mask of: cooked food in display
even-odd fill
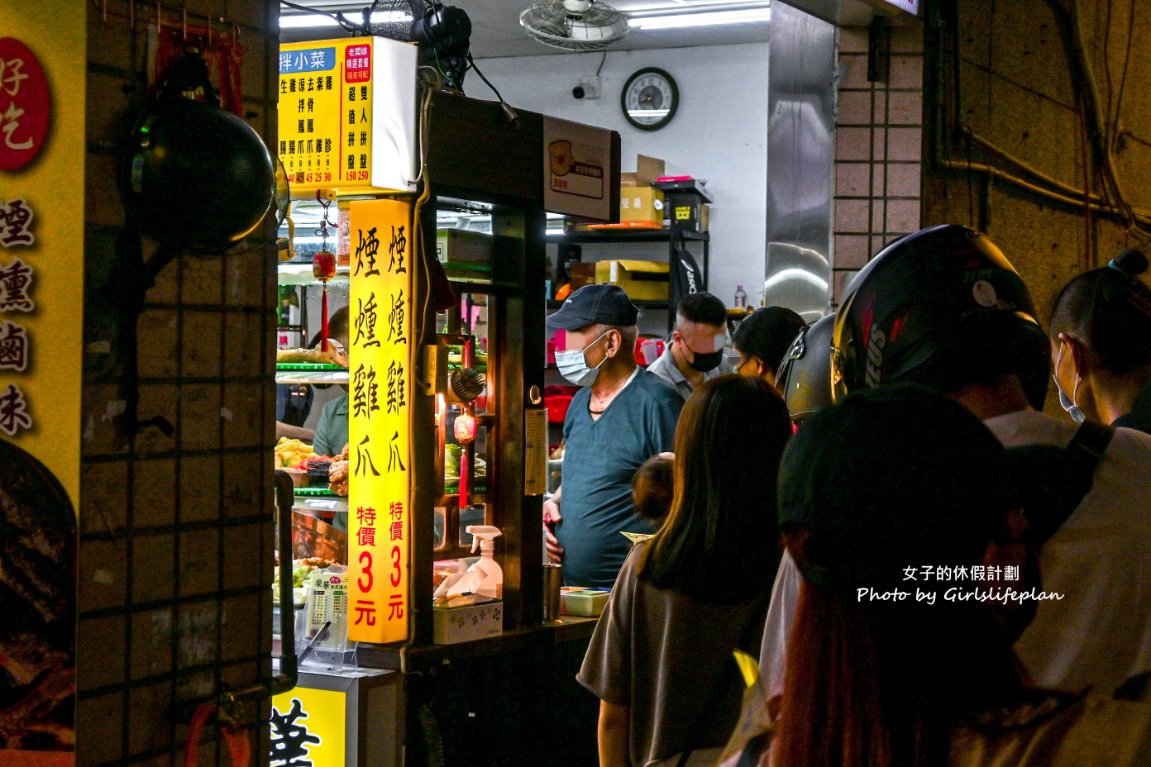
[[[337,495],[346,497],[349,493],[348,485],[349,469],[349,444],[346,443],[339,456],[332,461],[329,466],[329,486],[331,491]]]
[[[297,468],[301,462],[315,454],[312,446],[298,439],[289,439],[283,436],[274,447],[277,468]]]
[[[309,557],[292,561],[293,590],[293,601],[295,606],[303,606],[305,599],[305,592],[304,585],[309,575],[314,571],[326,569],[336,564],[334,560],[318,557]],[[273,604],[280,604],[279,578],[279,568],[276,566],[273,578]]]
[[[75,513],[69,497],[55,476],[37,459],[10,442],[0,439],[0,531],[0,615],[0,748],[47,750],[66,749],[74,744],[75,612],[74,598],[77,539]]]

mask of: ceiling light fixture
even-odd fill
[[[770,7],[678,14],[656,15],[639,17],[631,15],[629,22],[632,29],[645,30],[675,29],[696,27],[753,23],[765,23],[770,21]]]
[[[337,26],[337,21],[330,16],[319,14],[294,14],[279,16],[279,25],[281,29],[333,27]],[[412,17],[409,13],[402,11],[382,11],[371,14],[371,25],[401,22],[410,22]],[[353,17],[348,17],[352,22],[358,21]]]

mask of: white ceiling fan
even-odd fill
[[[627,16],[616,9],[595,0],[538,0],[520,14],[520,23],[529,36],[545,45],[571,51],[592,51],[607,48],[627,35],[629,29]]]

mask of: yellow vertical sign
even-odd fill
[[[0,2],[0,511],[7,545],[18,550],[18,565],[0,568],[0,585],[6,626],[19,626],[19,631],[0,630],[0,655],[8,672],[0,675],[0,765],[7,767],[69,767],[75,764],[75,573],[80,480],[81,390],[83,356],[85,116],[87,74],[86,14],[71,0],[47,0],[34,8],[22,3]]]
[[[57,477],[74,501],[78,498],[80,453],[84,221],[76,213],[84,208],[85,118],[86,52],[84,18],[77,18],[70,3],[54,0],[37,14],[6,4],[0,10],[0,156],[0,439],[8,440],[38,458]]]
[[[412,274],[408,246],[411,223],[411,205],[395,200],[355,201],[350,204],[351,263],[350,268],[351,365],[349,387],[349,463],[349,640],[383,643],[407,639],[410,608],[409,574],[411,521],[410,501],[412,364],[414,341],[412,337]]]

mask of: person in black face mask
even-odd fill
[[[706,291],[687,295],[678,305],[676,329],[672,331],[671,342],[660,357],[649,366],[648,370],[672,385],[685,400],[705,381],[720,374],[719,366],[722,361],[726,335],[727,319],[726,308],[721,300]]]

